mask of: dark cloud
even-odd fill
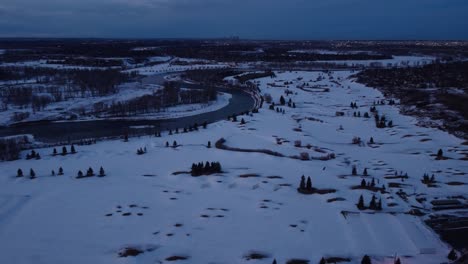
[[[390,1],[370,0],[41,0],[0,0],[0,36],[112,37],[219,37],[235,35],[246,38],[339,39],[468,39],[468,21],[465,17],[468,12],[468,1],[462,0],[394,0]]]

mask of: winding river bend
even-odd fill
[[[33,134],[36,140],[49,143],[94,138],[114,137],[123,135],[127,130],[129,134],[136,133],[152,133],[172,129],[188,127],[196,123],[201,124],[205,121],[209,123],[215,122],[224,119],[230,115],[252,110],[255,103],[254,99],[248,94],[239,90],[228,90],[221,88],[216,89],[232,95],[228,105],[218,110],[185,117],[171,119],[157,120],[109,120],[87,121],[65,121],[57,122],[43,121],[22,123],[7,127],[0,128],[0,136],[8,136],[22,134]],[[156,75],[143,78],[143,83],[150,84],[162,84],[165,80],[163,75]],[[197,89],[204,89],[199,85],[182,83],[182,87]],[[130,129],[133,127],[143,127],[140,129]]]

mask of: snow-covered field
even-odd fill
[[[414,207],[429,209],[431,199],[467,194],[467,161],[460,160],[468,150],[461,140],[441,131],[416,126],[417,119],[400,115],[396,106],[377,106],[377,111],[393,121],[394,127],[379,129],[375,127],[373,118],[353,117],[354,111],[367,112],[374,101],[383,99],[380,92],[348,80],[350,72],[333,72],[329,75],[321,72],[276,72],[277,77],[258,79],[262,93],[270,93],[277,104],[281,95],[295,103],[297,108],[282,106],[284,114],[269,110],[266,102],[258,114],[238,117],[238,122],[220,121],[196,132],[152,137],[130,138],[129,142],[107,141],[89,146],[77,146],[77,154],[51,157],[52,149],[40,149],[41,160],[23,160],[0,163],[0,263],[167,263],[166,259],[172,256],[188,257],[183,263],[271,263],[274,257],[280,264],[294,258],[307,259],[317,264],[321,257],[337,257],[350,258],[352,263],[359,263],[364,254],[370,255],[375,263],[393,263],[393,256],[398,255],[404,263],[435,264],[445,262],[449,247],[417,217],[405,213]],[[383,211],[358,210],[355,205],[362,194],[367,205],[373,193],[369,190],[352,190],[364,178],[368,180],[375,178],[377,186],[386,185],[387,194],[374,193],[383,203]],[[189,171],[193,162],[220,161],[223,174],[195,178],[187,174],[174,172]],[[314,188],[336,188],[336,193],[304,195],[296,191],[301,175],[311,176]],[[226,146],[247,149],[266,149],[281,153],[284,158],[256,152],[249,153],[216,149],[214,142],[224,137]],[[314,160],[303,161],[289,157],[306,151],[312,157],[319,157],[333,152],[337,158],[328,161]],[[108,176],[76,179],[78,170],[86,171],[90,165],[96,172],[102,165]],[[120,258],[117,253],[125,247],[134,247],[146,251],[137,257]],[[438,188],[429,188],[420,182],[424,173],[436,174]],[[328,87],[330,92],[318,92],[311,89],[299,89],[305,83]],[[408,173],[409,178],[404,180],[383,178],[394,175],[394,171]],[[248,260],[247,255],[257,251],[268,257],[258,260]],[[434,155],[440,147],[449,159],[436,161]],[[51,176],[51,170],[57,171],[60,166],[64,168],[65,176]],[[361,137],[364,143],[359,145],[350,144],[354,136]],[[165,148],[166,140],[171,144],[175,140],[180,146],[176,148]],[[407,202],[396,194],[401,189],[408,194]],[[32,167],[38,178],[29,180],[28,173]],[[25,177],[15,178],[18,167],[24,171]],[[352,165],[357,165],[358,176],[351,176]],[[145,147],[147,154],[137,156],[136,150]],[[389,188],[388,183],[406,184],[398,188]],[[310,148],[293,146],[298,139],[304,147],[310,143]],[[286,82],[293,82],[286,87],[274,87],[268,84],[282,85]],[[350,109],[350,102],[356,102],[360,109]],[[455,181],[466,184],[457,186],[445,184]],[[360,176],[364,168],[368,168],[369,176]],[[419,203],[415,198],[427,198],[426,202]],[[336,111],[343,111],[345,116],[335,116]],[[287,88],[294,93],[288,96],[284,93]],[[371,136],[376,144],[367,144]],[[314,82],[320,74],[324,80]],[[205,147],[210,140],[213,148]],[[241,118],[245,119],[246,125],[240,124]]]

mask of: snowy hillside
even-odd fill
[[[376,110],[394,125],[377,129],[370,109],[374,103],[384,99],[380,92],[356,83],[350,78],[351,72],[335,72],[276,72],[276,77],[257,79],[262,95],[269,94],[276,105],[272,111],[266,101],[256,114],[237,116],[237,121],[221,121],[192,132],[169,135],[166,131],[161,138],[153,136],[101,142],[87,146],[75,146],[78,153],[65,155],[52,156],[53,148],[36,150],[43,157],[39,160],[25,160],[27,152],[22,153],[23,160],[0,163],[0,263],[45,263],[49,264],[116,263],[194,263],[237,263],[270,264],[275,258],[280,264],[296,258],[318,263],[321,258],[339,257],[351,263],[359,263],[365,254],[371,256],[373,263],[393,263],[394,256],[400,257],[402,263],[436,264],[446,262],[450,248],[422,221],[426,218],[407,213],[416,208],[425,213],[430,213],[432,199],[467,195],[468,147],[458,138],[433,128],[418,127],[416,118],[400,115],[396,105],[376,104]],[[199,177],[190,176],[192,163],[207,162],[220,162],[223,172]],[[312,186],[320,190],[329,189],[333,191],[307,195],[297,192],[302,175],[311,177]],[[382,200],[382,210],[359,210],[356,205],[361,194],[367,207],[373,195]],[[102,165],[106,177],[75,178],[79,170],[85,172],[91,166],[96,173]],[[436,175],[433,188],[421,181],[425,173]],[[127,247],[141,251],[138,256],[118,257]],[[160,71],[159,66],[137,69],[143,74]],[[51,176],[51,171],[58,172],[59,167],[63,168],[64,176]],[[373,181],[375,186],[360,187],[363,179],[368,183]],[[146,148],[146,154],[136,155],[138,148]],[[34,170],[37,178],[29,179],[30,168]],[[436,161],[438,149],[443,149],[443,155]],[[19,167],[25,174],[16,178]],[[285,100],[285,105],[280,104],[281,95]],[[358,108],[349,107],[354,101]],[[351,172],[356,166],[356,176]],[[178,146],[172,147],[174,140]]]

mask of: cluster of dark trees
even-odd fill
[[[41,157],[39,153],[34,150],[30,150],[32,151],[26,155],[26,160],[34,159],[38,160],[42,158]]]
[[[276,113],[280,113],[285,114],[285,109],[278,107],[275,108],[275,103],[273,103],[269,105],[269,109],[278,112]]]
[[[191,169],[191,175],[194,176],[208,175],[216,173],[221,173],[222,171],[221,164],[218,162],[211,162],[211,163],[207,161],[205,164],[202,162],[197,163],[193,163]]]
[[[354,164],[352,167],[352,174],[353,176],[357,176],[357,168]],[[362,175],[364,176],[368,176],[368,173],[367,168],[364,168]]]
[[[146,147],[142,148],[137,149],[137,155],[142,155],[146,153],[147,151]]]
[[[29,142],[28,138],[26,136],[22,137],[16,137],[4,138],[0,138],[0,160],[3,161],[9,161],[19,159],[20,155],[19,156],[20,153],[23,149],[25,144],[28,144]]]
[[[446,129],[458,133],[468,133],[468,125],[453,118],[453,112],[457,113],[465,119],[468,119],[468,104],[466,104],[466,92],[468,88],[468,61],[463,62],[443,63],[437,63],[431,64],[421,67],[395,68],[387,69],[368,69],[361,72],[356,75],[358,81],[372,87],[379,88],[382,92],[388,96],[393,96],[399,99],[401,104],[408,106],[416,106],[416,110],[411,111],[418,115],[436,117],[443,120]],[[449,111],[440,111],[434,112],[432,108],[433,104],[440,104]],[[456,88],[466,91],[463,93],[452,93],[447,90],[451,88]]]
[[[60,155],[64,156],[68,154],[75,154],[76,152],[76,150],[74,145],[73,143],[70,147],[70,151],[69,153],[66,146],[64,146],[63,145],[62,150]],[[54,148],[53,151],[52,155],[54,156],[58,155],[58,152],[56,148]]]
[[[373,195],[369,204],[370,205],[366,207],[365,205],[363,196],[361,195],[357,204],[356,204],[358,209],[361,210],[369,209],[378,211],[382,210],[382,202],[381,197],[377,202],[375,195]]]
[[[353,116],[356,117],[361,117],[361,112],[359,111],[355,112],[353,112]],[[369,114],[370,113],[366,112],[362,115],[364,118],[370,118]]]
[[[303,176],[302,174],[301,179],[298,189],[299,192],[312,192],[313,190],[312,184],[310,176],[307,177],[307,182],[304,175]]]
[[[36,178],[36,174],[34,170],[31,168],[29,173],[30,179],[34,179]],[[15,177],[23,177],[24,175],[23,170],[19,168],[17,171],[17,176]],[[58,174],[59,176],[65,174],[63,173],[63,169],[61,166],[58,171]],[[51,175],[54,176],[56,175],[54,170],[52,170]]]
[[[237,44],[224,45],[201,43],[191,43],[190,48],[182,45],[177,45],[161,47],[160,51],[168,55],[180,57],[205,59],[234,62],[255,62],[259,61],[274,62],[284,62],[313,61],[336,60],[372,60],[391,59],[393,56],[387,55],[364,53],[326,54],[315,53],[295,52],[289,52],[293,49],[296,49],[298,45],[278,46],[278,44],[264,46],[260,52],[255,44],[246,44],[235,43]]]
[[[436,183],[436,182],[434,174],[433,173],[430,177],[429,174],[425,173],[423,176],[422,181],[423,184],[430,185]]]
[[[104,112],[112,116],[129,116],[138,114],[142,114],[154,112],[158,112],[168,107],[184,104],[206,103],[217,99],[217,93],[214,88],[200,89],[192,89],[182,90],[177,82],[166,82],[163,89],[152,94],[143,96],[126,101],[113,102],[111,105],[96,105],[94,109],[96,113],[100,112]]]
[[[439,88],[450,87],[468,87],[468,62],[464,61],[463,62],[441,63],[436,63],[430,64],[420,67],[394,68],[378,69],[367,69],[357,74],[356,75],[358,82],[364,83],[372,87],[391,87],[396,89],[405,87],[409,89],[420,88],[428,88],[435,87]]]
[[[36,178],[36,174],[34,170],[31,167],[29,175],[30,179],[34,179]],[[17,173],[17,177],[23,177],[24,175],[22,170],[20,169],[18,169]]]
[[[85,176],[81,170],[79,170],[76,178],[78,179],[82,178],[91,177],[95,176],[95,174],[92,168],[90,167],[89,167],[86,173],[86,175]],[[102,177],[106,176],[105,172],[103,168],[104,167],[100,167],[98,177]]]
[[[47,85],[7,85],[1,89],[0,94],[1,100],[6,104],[13,104],[23,108],[30,106],[34,112],[42,110],[48,105],[53,102],[58,102],[78,97],[95,96],[101,96],[116,93],[118,85],[131,80],[131,75],[114,70],[61,70],[38,67],[34,68],[26,67],[2,67],[0,70],[0,76],[4,76],[3,79],[26,80],[33,78],[38,82],[43,83],[47,83]],[[15,121],[20,121],[28,117],[14,116]]]
[[[199,126],[198,123],[194,123],[194,124],[188,127],[184,127],[181,131],[180,133],[179,128],[173,129],[175,130],[169,129],[169,130],[168,134],[170,135],[182,133],[186,133],[194,131],[198,131],[199,130]],[[205,120],[202,125],[203,129],[206,129],[208,124],[207,123]],[[160,137],[160,132],[159,135]]]
[[[177,142],[177,141],[174,140],[172,146],[174,148],[178,147],[179,146]],[[168,141],[166,141],[165,146],[168,147],[170,146]]]
[[[122,67],[124,64],[122,60],[120,59],[112,59],[90,58],[92,57],[85,58],[81,58],[65,57],[58,60],[55,60],[51,59],[46,61],[47,64],[53,64],[72,65],[77,66],[98,67]]]
[[[288,107],[295,108],[296,108],[296,106],[295,101],[294,103],[290,97],[287,103]],[[286,106],[286,101],[284,97],[282,95],[280,98],[280,104],[284,106],[285,104]]]
[[[197,82],[197,83],[213,85],[223,85],[225,84],[224,79],[229,76],[231,76],[238,75],[240,72],[234,70],[218,69],[212,69],[208,70],[192,70],[184,72],[182,76],[183,78],[191,80]]]
[[[233,77],[236,79],[241,83],[243,84],[250,80],[266,77],[270,77],[272,78],[276,77],[275,73],[273,71],[269,70],[263,72],[259,72],[249,73],[240,75]]]

